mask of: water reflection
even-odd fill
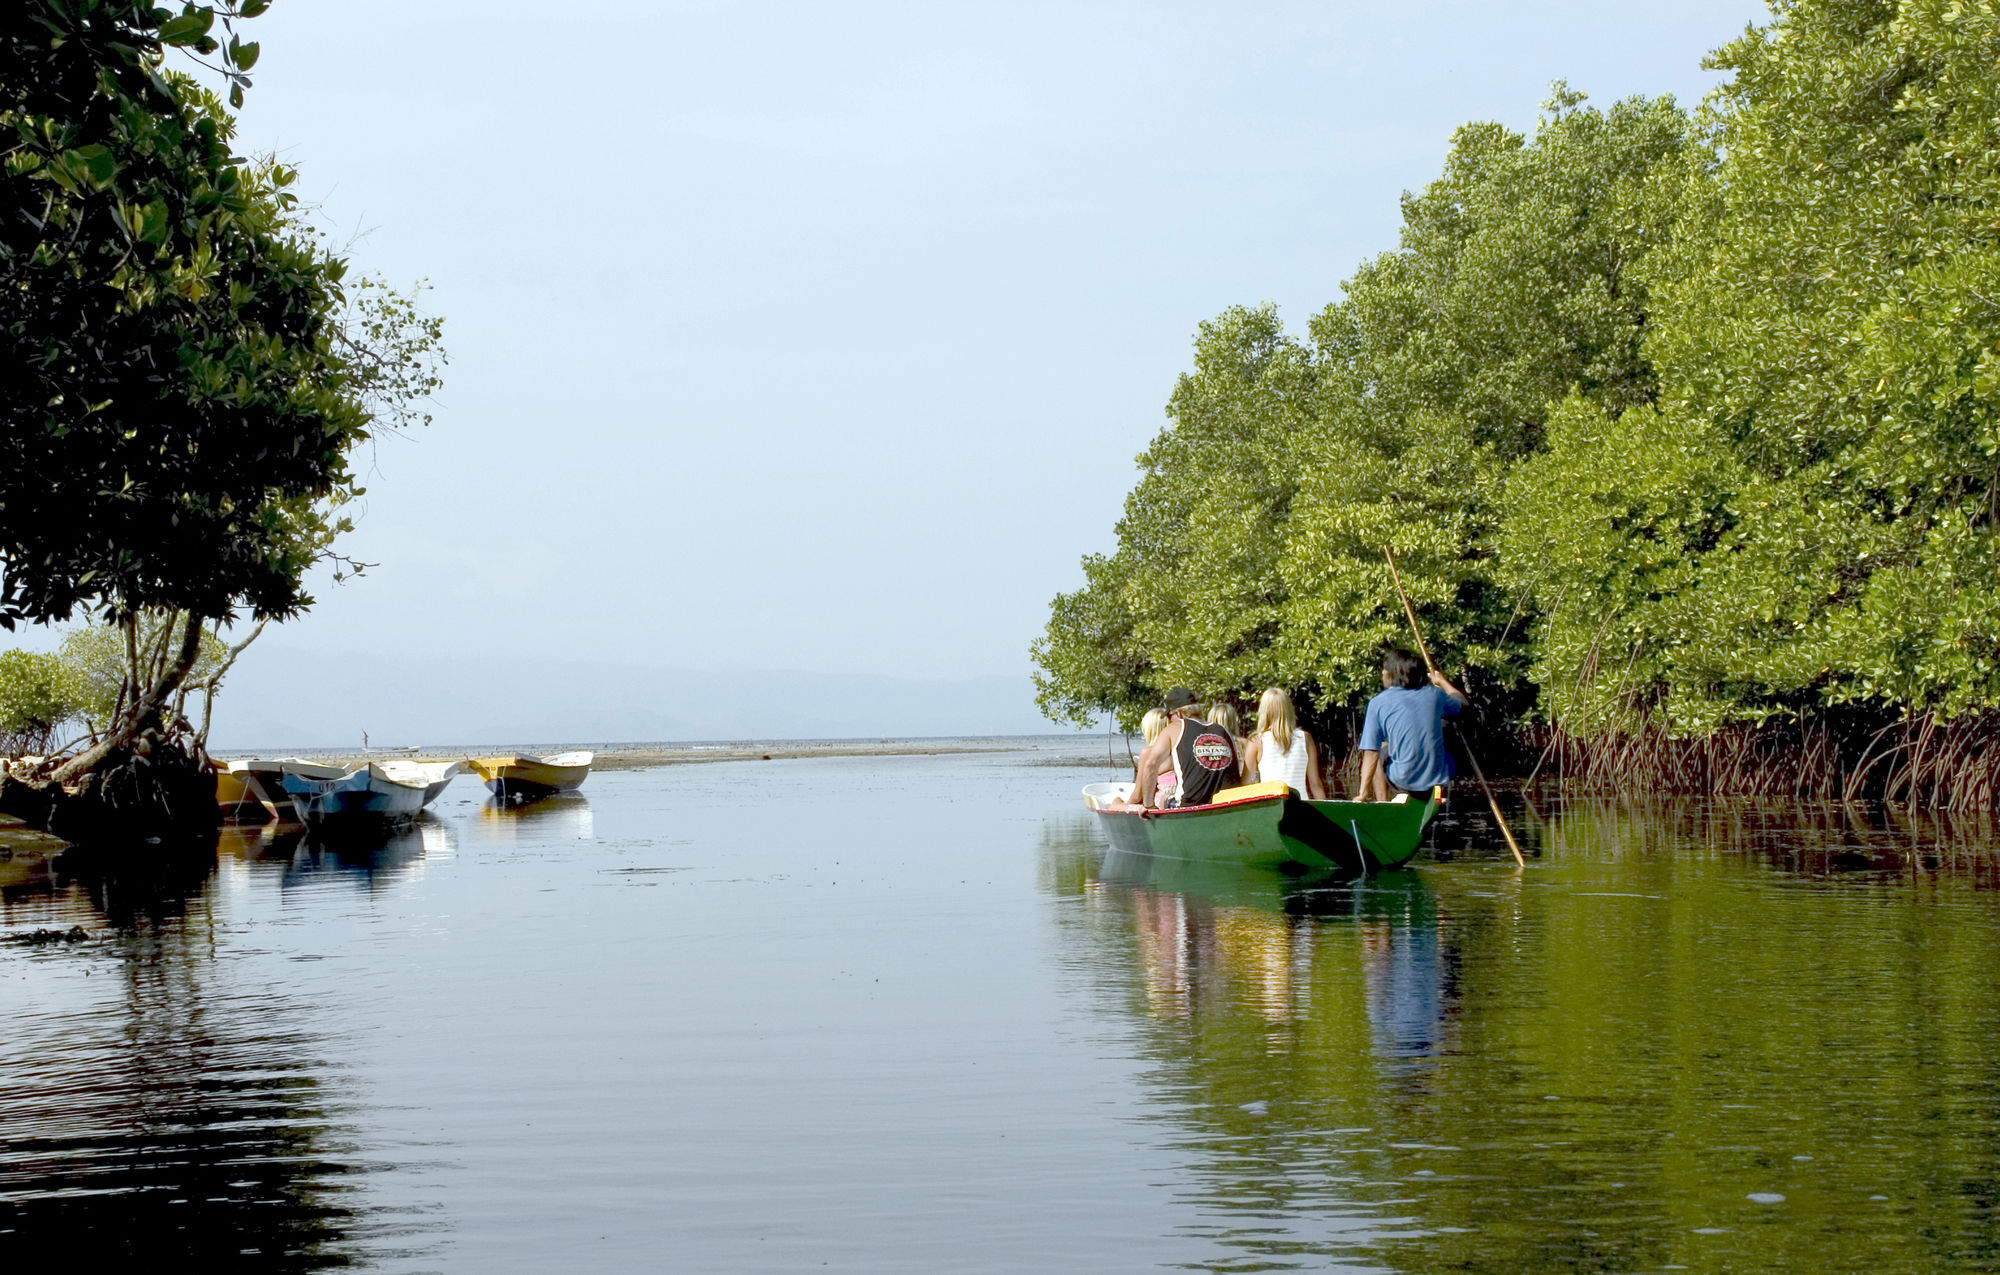
[[[1273,873],[1100,849],[1073,836],[1059,851],[1086,855],[1083,880],[1097,898],[1098,912],[1128,910],[1137,939],[1139,967],[1149,1006],[1157,1016],[1182,1017],[1247,1010],[1268,1025],[1297,1025],[1310,1019],[1330,972],[1319,967],[1334,959],[1358,976],[1359,997],[1378,1059],[1392,1072],[1405,1073],[1446,1049],[1448,1006],[1456,983],[1456,958],[1440,940],[1436,899],[1420,874],[1403,870],[1363,880],[1296,881]]]
[[[455,834],[450,825],[426,813],[413,823],[398,825],[360,825],[328,831],[309,830],[300,825],[224,826],[217,846],[224,863],[248,864],[256,870],[278,869],[283,885],[294,886],[329,880],[349,880],[368,889],[381,888],[420,870],[426,861],[449,857],[455,852]]]
[[[1701,802],[1654,794],[1638,795],[1516,798],[1522,826],[1543,851],[1569,860],[1626,861],[1659,856],[1731,859],[1813,877],[1839,873],[1946,874],[1983,887],[2000,886],[2000,831],[1993,811],[1939,812],[1854,803]]]
[[[1454,861],[1343,888],[1296,889],[1281,880],[1209,878],[1111,856],[1085,820],[1053,819],[1042,828],[1042,885],[1075,902],[1058,931],[1086,996],[1128,1022],[1145,1069],[1144,1119],[1173,1129],[1185,1234],[1210,1248],[1191,1268],[1225,1270],[1347,1262],[1394,1269],[2000,1269],[1995,1213],[2000,1187],[2000,922],[1993,910],[1996,855],[1983,823],[1894,813],[1581,798],[1518,807],[1539,854],[1525,873],[1471,850]]]
[[[538,843],[571,840],[591,840],[594,835],[594,821],[589,799],[580,792],[567,792],[530,802],[512,804],[493,797],[479,807],[482,840],[509,843],[519,841]]]
[[[0,900],[20,899],[50,893],[54,887],[54,862],[68,847],[61,839],[20,827],[0,827]]]
[[[149,848],[142,854],[96,848],[67,847],[51,863],[51,895],[61,895],[93,916],[80,924],[90,930],[106,923],[119,931],[148,932],[185,923],[192,907],[198,925],[209,919],[201,898],[216,865],[213,853],[184,846]]]
[[[1410,1084],[1422,1078],[1436,1059],[1453,1051],[1452,1012],[1456,1002],[1458,953],[1441,938],[1435,898],[1418,873],[1405,871],[1379,878],[1356,888],[1356,917],[1364,997],[1376,1054],[1388,1078]]]
[[[170,1261],[293,1271],[351,1264],[361,1246],[385,1253],[407,1248],[412,1233],[398,1220],[364,1213],[350,1203],[354,1181],[369,1168],[353,1146],[340,1066],[328,1060],[313,999],[265,973],[248,977],[223,948],[231,895],[218,887],[216,854],[117,854],[65,849],[19,880],[7,879],[0,914],[10,932],[80,929],[86,941],[0,947],[0,973],[9,989],[9,1029],[0,1039],[0,1253],[14,1269],[38,1258],[81,1270]],[[297,857],[301,839],[250,829],[223,837],[220,862]],[[364,854],[405,854],[386,844]]]
[[[1082,817],[1043,821],[1049,772],[975,760],[690,768],[606,784],[595,799],[458,814],[377,844],[313,845],[292,833],[240,830],[215,857],[136,866],[11,845],[0,876],[0,919],[7,931],[85,929],[87,941],[0,945],[0,1266],[42,1256],[92,1270],[138,1254],[190,1256],[226,1266],[538,1269],[1062,1269],[1994,1269],[2000,1225],[2000,895],[1978,827],[1883,812],[1543,799],[1513,808],[1536,853],[1525,871],[1475,835],[1452,860],[1347,886],[1115,860]],[[966,791],[1004,816],[967,819]]]
[[[1157,1016],[1190,1017],[1209,1005],[1225,1012],[1236,1003],[1271,1025],[1296,1024],[1312,1014],[1317,963],[1329,958],[1324,927],[1336,923],[1352,933],[1366,1011],[1381,1057],[1398,1063],[1419,1062],[1440,1050],[1451,963],[1439,942],[1435,900],[1420,875],[1405,871],[1361,881],[1298,882],[1275,874],[1110,849],[1086,874],[1093,887],[1120,891],[1136,932],[1139,964],[1148,1004]]]

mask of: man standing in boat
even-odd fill
[[[1170,768],[1178,778],[1177,797],[1170,799],[1177,806],[1209,805],[1217,791],[1240,784],[1240,764],[1234,739],[1228,731],[1194,716],[1199,698],[1188,688],[1176,688],[1167,694],[1165,708],[1170,717],[1168,726],[1139,756],[1134,795],[1142,809],[1153,807],[1156,779]]]
[[[1356,801],[1389,800],[1393,792],[1425,793],[1437,786],[1449,786],[1455,774],[1455,765],[1443,742],[1443,718],[1457,715],[1469,701],[1466,695],[1434,668],[1427,673],[1417,655],[1393,646],[1385,652],[1382,676],[1384,690],[1371,699],[1366,709],[1359,746],[1361,767]]]

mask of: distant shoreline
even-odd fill
[[[745,742],[682,744],[612,745],[594,749],[593,771],[619,771],[716,762],[769,761],[836,757],[888,757],[975,754],[1015,751],[1020,746],[1001,739],[1038,739],[1042,736],[1024,736],[981,739],[909,739]],[[368,761],[412,760],[430,762],[463,760],[472,757],[527,755],[527,750],[502,747],[477,747],[454,749],[379,750],[366,753],[350,750],[300,750],[285,755],[356,767]]]

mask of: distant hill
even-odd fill
[[[928,680],[778,671],[730,673],[553,660],[507,661],[480,656],[387,660],[373,655],[313,650],[265,637],[244,654],[217,700],[210,744],[218,750],[359,747],[364,730],[375,747],[489,743],[498,744],[800,738],[906,737],[1060,733],[1034,709],[1032,683],[1026,676]]]

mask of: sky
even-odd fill
[[[1116,517],[1201,322],[1234,305],[1273,302],[1297,331],[1362,260],[1396,245],[1400,194],[1437,176],[1454,127],[1484,119],[1527,130],[1558,77],[1602,105],[1636,93],[1696,102],[1716,81],[1700,59],[1765,13],[1745,0],[1257,4],[603,3],[563,11],[507,0],[283,0],[245,27],[263,50],[239,125],[239,150],[282,158],[360,273],[431,286],[424,305],[445,317],[450,363],[432,426],[375,445],[351,555],[376,565],[360,580],[317,588],[318,606],[244,657],[267,678],[311,652],[422,663],[443,684],[523,656],[736,675],[768,670],[921,679],[1014,678],[1023,689],[1050,597],[1081,584],[1080,555],[1112,548]]]

